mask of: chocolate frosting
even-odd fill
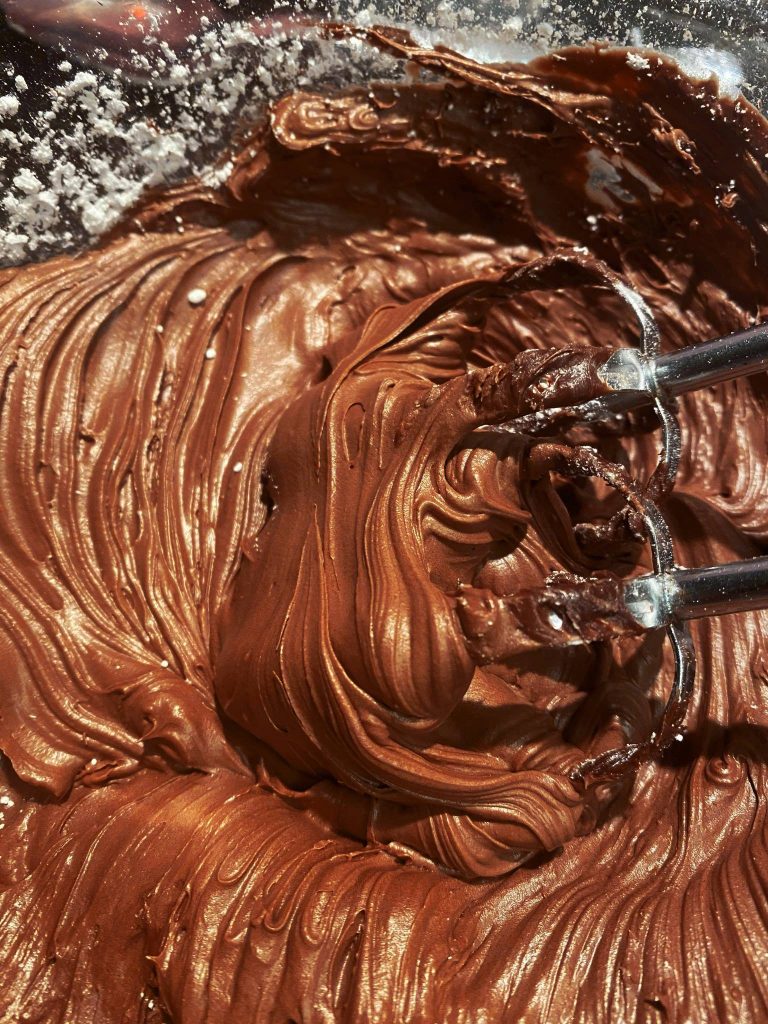
[[[651,412],[586,429],[552,420],[550,439],[502,429],[515,416],[581,402],[602,392],[598,368],[615,347],[637,342],[632,312],[610,284],[616,272],[650,304],[666,349],[692,344],[768,317],[768,125],[753,108],[718,96],[714,83],[693,83],[655,54],[646,69],[623,50],[571,49],[512,68],[485,67],[447,51],[424,51],[395,31],[368,37],[411,63],[412,81],[336,93],[288,95],[242,140],[227,183],[216,191],[194,182],[152,196],[98,250],[0,274],[0,689],[1,807],[0,1003],[3,1019],[48,1022],[197,1022],[763,1021],[768,1013],[766,902],[766,613],[752,613],[696,624],[699,674],[684,739],[666,755],[609,781],[579,775],[586,759],[648,738],[671,686],[671,658],[659,634],[639,635],[621,619],[616,579],[651,566],[640,527],[621,513],[621,497],[583,467],[617,462],[639,490],[652,478],[660,444]],[[681,564],[708,564],[762,553],[768,539],[767,383],[757,376],[683,398],[684,446],[676,489],[662,500]],[[575,604],[567,629],[594,642],[564,647],[528,594],[589,576],[593,631]]]

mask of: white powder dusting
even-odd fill
[[[316,29],[306,25],[289,32],[276,23],[270,36],[263,33],[264,19],[252,23],[238,22],[206,28],[195,37],[193,47],[180,58],[167,44],[155,42],[154,49],[133,54],[132,63],[144,85],[112,70],[74,68],[67,59],[57,65],[67,78],[40,95],[36,106],[17,120],[20,104],[18,95],[0,96],[0,169],[11,184],[0,196],[0,266],[44,257],[53,252],[86,244],[112,227],[150,189],[197,173],[213,188],[224,182],[232,167],[222,156],[238,126],[259,117],[268,102],[295,85],[357,82],[374,71],[377,77],[400,77],[400,64],[356,40],[340,42],[322,39]],[[359,6],[360,20],[374,22],[374,12]]]
[[[627,54],[627,64],[632,68],[636,70],[650,70],[651,65],[649,59],[637,53],[631,52]]]
[[[599,32],[585,18],[584,0],[552,2],[500,0],[327,0],[320,13],[315,0],[303,0],[293,29],[280,19],[288,6],[283,0],[268,31],[268,15],[216,25],[202,21],[181,56],[162,40],[162,21],[154,25],[123,71],[107,70],[111,55],[103,50],[93,55],[97,66],[85,68],[53,50],[55,85],[31,87],[9,57],[4,65],[9,93],[0,99],[0,266],[43,258],[52,252],[81,247],[105,232],[139,201],[146,190],[197,174],[212,188],[223,184],[231,169],[226,150],[239,126],[260,116],[269,102],[295,86],[309,88],[405,77],[403,65],[357,39],[326,41],[308,21],[316,7],[318,19],[351,21],[361,27],[377,24],[396,24],[412,30],[424,44],[446,43],[478,59],[492,62],[525,61],[546,49],[599,37],[618,43],[652,48],[657,41],[652,17],[629,24],[619,5],[600,16]],[[744,80],[745,70],[733,53],[691,47],[670,51],[689,74],[704,78],[716,71],[722,91],[732,96]],[[651,70],[649,58],[636,52],[627,54],[627,64],[638,72]],[[241,17],[239,0],[220,0],[230,19]]]
[[[40,193],[43,188],[41,181],[36,176],[33,172],[28,169],[24,168],[13,178],[13,184],[15,188],[27,195],[35,195]]]
[[[715,76],[720,95],[736,98],[745,82],[745,71],[740,60],[733,53],[709,47],[698,48],[692,47],[680,47],[667,50],[668,55],[673,57],[682,71],[694,80],[708,80]]]
[[[0,96],[0,118],[14,117],[17,114],[20,106],[18,98],[12,95]]]

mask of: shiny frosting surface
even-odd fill
[[[553,403],[566,407],[600,393],[597,369],[613,348],[638,342],[631,310],[610,285],[615,273],[647,300],[668,351],[768,318],[768,126],[756,111],[686,78],[662,58],[583,47],[504,69],[417,48],[402,34],[372,32],[370,39],[412,63],[408,83],[285,97],[241,143],[227,183],[216,191],[194,182],[152,196],[96,250],[0,274],[0,1020],[64,1024],[613,1022],[764,1021],[768,1015],[768,771],[768,614],[754,613],[701,622],[693,629],[700,667],[683,737],[667,753],[608,779],[578,772],[587,759],[651,736],[671,687],[671,654],[657,633],[562,647],[543,622],[528,620],[519,595],[557,573],[625,575],[650,568],[648,549],[597,470],[614,461],[640,486],[652,476],[660,441],[652,412],[538,439],[490,428]],[[681,565],[704,565],[764,553],[768,539],[768,387],[762,375],[688,395],[680,404],[685,440],[677,485],[661,502]],[[569,453],[581,443],[582,471],[573,473]]]

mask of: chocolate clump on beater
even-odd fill
[[[597,367],[615,347],[636,341],[631,310],[606,283],[609,268],[649,302],[667,349],[726,334],[768,315],[768,126],[758,113],[651,55],[649,71],[619,50],[571,49],[510,68],[485,67],[452,53],[420,50],[399,34],[371,33],[371,39],[438,74],[437,79],[284,97],[241,146],[226,184],[215,190],[193,182],[154,195],[96,250],[0,274],[0,620],[2,717],[0,1017],[44,1022],[535,1021],[763,1020],[768,1011],[765,850],[767,621],[763,612],[696,624],[700,672],[684,740],[664,759],[609,781],[583,781],[578,766],[614,748],[646,742],[669,689],[672,665],[659,635],[628,635],[575,647],[529,645],[498,651],[483,615],[564,572],[576,578],[649,569],[642,536],[615,528],[616,500],[593,478],[530,472],[540,439],[492,428],[560,401],[566,407],[598,393]],[[768,536],[766,382],[757,376],[684,397],[680,406],[686,434],[677,486],[663,501],[682,564],[711,564],[762,553]],[[650,477],[659,451],[651,413],[555,441],[590,446],[640,480]],[[606,583],[605,615],[616,612]]]

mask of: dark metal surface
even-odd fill
[[[762,324],[730,336],[709,341],[658,357],[655,361],[653,372],[657,386],[672,395],[678,395],[709,386],[731,379],[768,369],[768,324]]]
[[[706,568],[677,570],[673,575],[671,598],[672,612],[677,618],[688,619],[768,608],[768,557],[760,557]]]

